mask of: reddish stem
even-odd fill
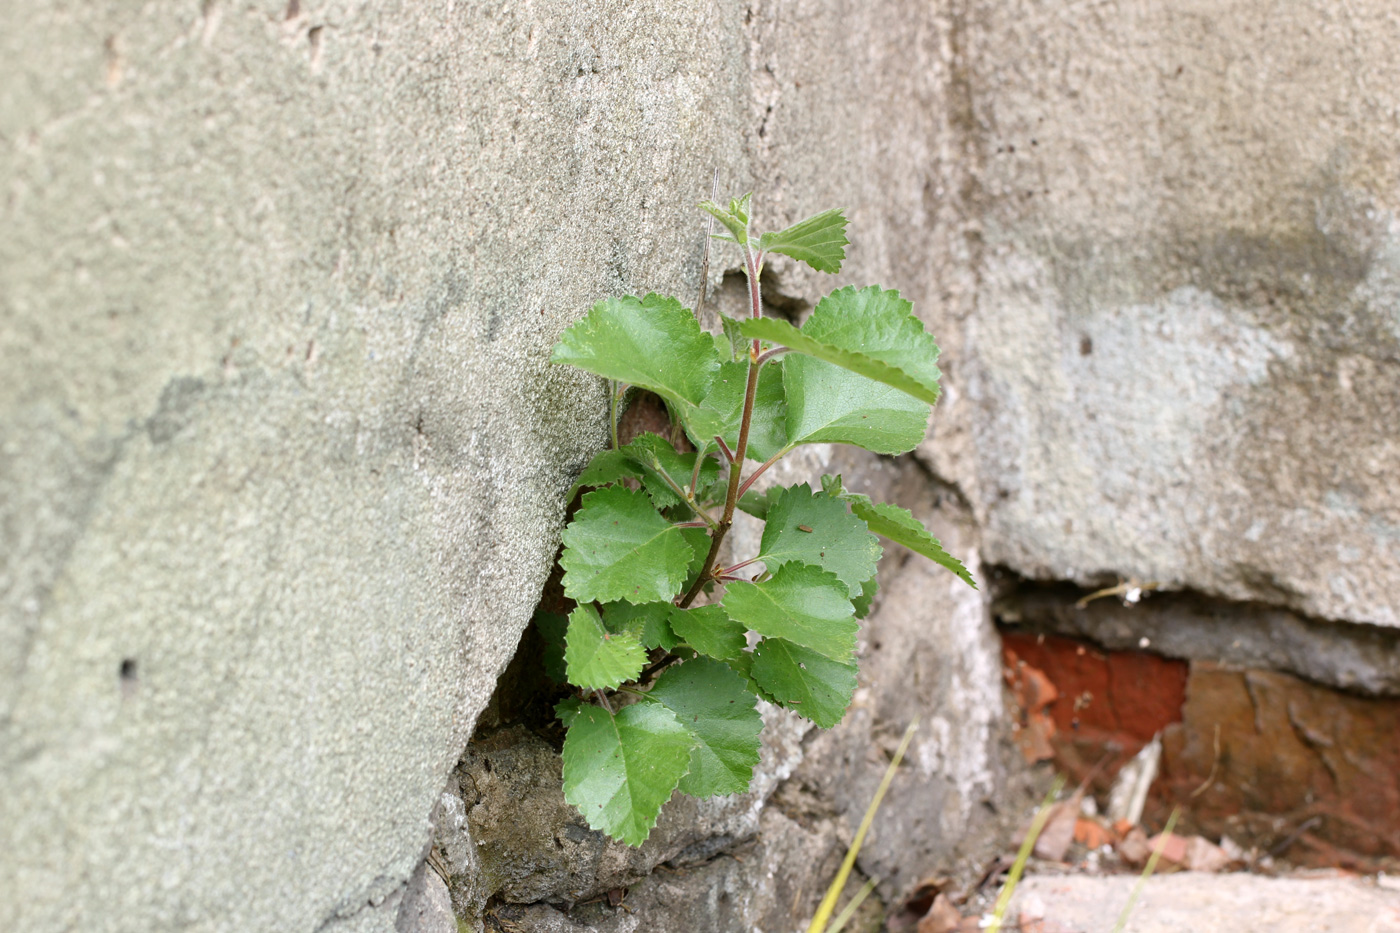
[[[711,579],[715,563],[725,537],[732,524],[742,478],[742,467],[747,450],[760,368],[757,362],[760,351],[759,341],[755,339],[751,345],[744,405],[737,444],[730,464],[729,481],[723,515],[716,528],[711,531],[711,546],[701,570],[695,581],[678,604],[680,608],[687,608],[701,592],[706,582]],[[745,246],[745,270],[750,286],[751,311],[754,318],[761,317],[761,304],[759,281],[762,254]]]

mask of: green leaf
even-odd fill
[[[694,554],[681,529],[659,516],[644,492],[615,485],[598,489],[583,496],[582,506],[562,535],[564,547],[559,564],[564,568],[563,585],[566,595],[579,602],[610,602],[622,599],[636,604],[671,599],[679,589]]]
[[[684,585],[677,590],[688,590],[702,569],[711,544],[711,539],[706,528],[684,528],[682,534],[684,539],[692,549],[692,557],[687,567],[685,577]]]
[[[605,449],[594,456],[575,482],[575,489],[582,487],[602,487],[626,478],[640,479],[642,475],[641,468],[622,450]]]
[[[906,453],[924,439],[929,413],[928,405],[902,392],[825,362],[805,356],[792,356],[784,359],[784,386],[787,398],[786,426],[791,446],[816,443],[846,443],[884,454]]]
[[[683,412],[687,432],[696,443],[707,442],[717,435],[724,437],[731,450],[736,449],[741,422],[749,365],[746,361],[722,364],[716,376],[710,393],[699,407]],[[781,366],[770,361],[760,371],[750,429],[746,458],[762,461],[773,456],[787,444],[786,409]]]
[[[591,605],[581,605],[570,614],[564,653],[568,682],[587,689],[613,689],[625,682],[636,679],[646,661],[646,655],[638,638],[630,633],[613,634],[607,630],[597,612]]]
[[[856,686],[857,666],[852,657],[835,660],[780,638],[766,638],[755,648],[751,674],[762,690],[783,706],[790,708],[823,728],[829,728],[839,723],[850,703]]]
[[[878,580],[877,576],[873,576],[862,584],[860,595],[853,598],[853,605],[855,609],[855,618],[860,619],[866,618],[872,606],[874,597],[878,589]]]
[[[677,486],[683,489],[692,482],[697,453],[678,453],[668,440],[656,434],[648,432],[640,435],[619,451],[635,464],[641,481],[658,509],[668,508],[684,501],[663,477],[668,477]],[[719,463],[711,457],[701,461],[697,495],[715,483],[719,476]]]
[[[668,621],[674,606],[668,601],[634,605],[624,602],[614,602],[603,606],[603,622],[609,631],[617,633],[625,632],[638,639],[645,649],[660,647],[669,650],[679,642]]]
[[[568,697],[556,704],[555,709],[556,714],[566,728],[570,727],[578,714],[588,706],[574,697]]]
[[[751,673],[753,656],[752,652],[745,651],[735,657],[723,659],[725,664],[737,673],[749,680],[752,681]]]
[[[636,847],[646,840],[662,808],[688,769],[694,738],[671,711],[658,703],[640,702],[624,708],[614,716],[596,706],[584,705],[573,711],[563,749],[563,782],[565,799],[578,810],[591,827]]]
[[[766,252],[778,252],[802,261],[819,271],[830,273],[838,272],[845,257],[845,247],[848,243],[845,232],[847,222],[842,209],[832,209],[813,216],[779,232],[762,234],[759,241],[759,250]]]
[[[774,498],[769,494],[779,491],[775,488],[761,493],[751,489],[745,492],[736,503],[738,509],[761,520],[765,520]]]
[[[758,556],[771,572],[793,561],[831,571],[846,584],[852,597],[859,596],[864,582],[874,575],[882,549],[877,539],[867,530],[865,522],[853,515],[845,501],[813,493],[806,483],[778,491],[769,509]]]
[[[760,757],[759,735],[763,726],[753,693],[748,690],[745,679],[721,662],[705,658],[698,658],[667,669],[659,678],[647,697],[672,711],[694,740],[688,772],[678,786],[683,793],[698,797],[742,793],[748,790],[753,770]]]
[[[906,393],[932,406],[939,396],[938,346],[912,313],[912,305],[895,291],[872,286],[858,290],[851,286],[835,290],[820,301],[801,331],[784,321],[769,318],[750,320],[741,323],[741,331],[747,336],[780,343],[797,352],[842,367]]]
[[[946,552],[941,545],[908,510],[886,503],[872,503],[868,496],[846,493],[844,497],[851,505],[852,511],[867,523],[871,531],[906,547],[948,569],[976,590],[976,584],[971,575],[960,561]]]
[[[727,355],[721,350],[722,361],[743,362],[749,358],[750,340],[744,337],[741,330],[741,321],[724,315],[720,315],[722,329],[724,336],[721,340],[728,351]]]
[[[748,193],[737,199],[731,199],[727,208],[708,200],[700,203],[699,207],[712,215],[729,230],[738,244],[743,245],[748,243],[749,205],[752,194]]]
[[[709,390],[710,381],[720,362],[712,337],[701,329],[694,315],[673,298],[652,293],[640,300],[632,296],[606,299],[594,305],[589,314],[565,331],[553,351],[551,362],[568,364],[628,384],[648,389],[682,410],[701,402]]]
[[[747,643],[745,626],[731,619],[720,605],[710,605],[689,609],[672,608],[669,617],[670,627],[683,641],[701,654],[721,660],[733,659],[744,653]]]
[[[557,684],[567,684],[567,673],[564,657],[564,647],[568,622],[567,616],[539,611],[534,614],[533,622],[544,644],[543,663],[546,675]]]
[[[741,582],[728,584],[723,604],[730,617],[762,635],[783,638],[835,659],[849,658],[853,653],[857,628],[847,585],[833,574],[818,568],[795,563],[785,565],[776,571],[771,579],[759,584]]]

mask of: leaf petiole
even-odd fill
[[[717,576],[721,575],[726,576],[731,576],[737,571],[760,561],[760,557],[754,557],[723,569],[718,572]]]
[[[698,488],[701,469],[708,451],[707,445],[696,451],[696,458],[689,487],[693,495],[694,491]]]
[[[738,494],[741,497],[759,476],[782,457],[791,451],[792,447],[785,447],[768,460],[762,464],[743,482],[739,489]]]
[[[791,352],[791,348],[784,346],[775,346],[760,354],[757,360],[758,365],[762,365],[767,362],[785,353]]]

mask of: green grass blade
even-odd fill
[[[1058,775],[1037,812],[995,905],[992,923],[987,929],[992,933],[1000,931],[1004,916],[1038,838],[1048,820],[1055,800],[1065,783],[1064,775]]]
[[[840,894],[844,888],[869,828],[900,763],[917,728],[917,717],[907,728],[901,741],[864,816],[857,832],[834,879],[808,928],[806,933],[828,933],[828,926]]]
[[[1144,885],[1153,872],[1173,830],[1179,815],[1180,807],[1174,808],[1159,839],[1158,845],[1154,849],[1142,873],[1135,884],[1128,901],[1118,919],[1112,933],[1122,933]]]

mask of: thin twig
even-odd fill
[[[723,454],[727,461],[731,464],[734,462],[734,454],[725,441],[722,436],[715,435],[715,439]]]
[[[791,348],[784,346],[775,346],[764,352],[759,356],[757,361],[760,366],[778,356],[786,353],[791,352]]]
[[[1142,592],[1149,592],[1160,588],[1161,583],[1157,581],[1141,583],[1134,579],[1129,579],[1115,586],[1098,590],[1082,598],[1075,603],[1075,608],[1084,609],[1089,602],[1102,598],[1112,596],[1126,596],[1136,590]],[[1135,603],[1137,598],[1127,600],[1131,603]]]

